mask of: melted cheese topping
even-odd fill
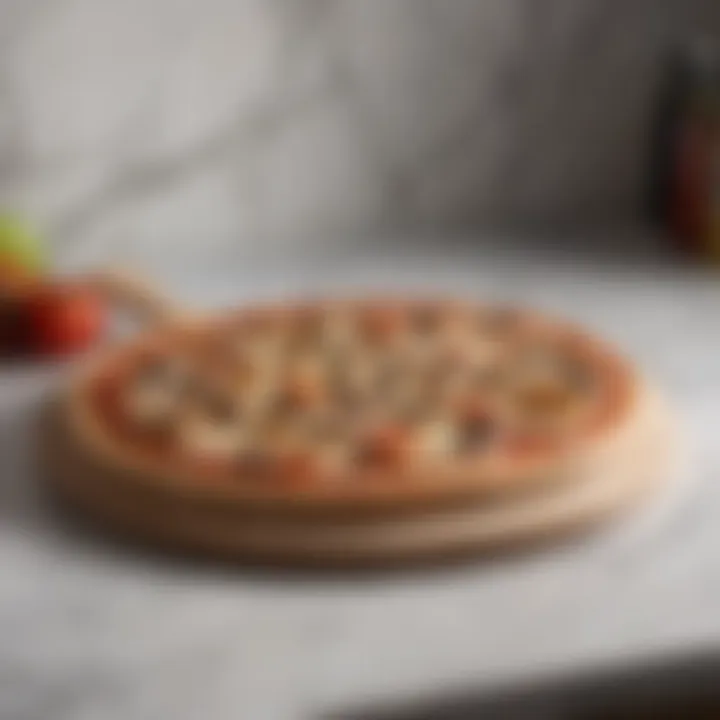
[[[397,467],[413,463],[449,462],[501,451],[500,438],[514,433],[532,439],[561,434],[590,415],[596,399],[587,382],[593,373],[552,334],[533,339],[512,333],[515,326],[525,327],[514,314],[473,315],[430,305],[404,312],[380,307],[354,313],[317,309],[287,317],[211,333],[189,359],[172,354],[137,364],[121,397],[121,413],[141,432],[163,427],[170,435],[174,449],[183,455],[218,461],[259,478],[279,473],[297,478],[336,478],[352,467]]]

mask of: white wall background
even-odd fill
[[[0,0],[0,200],[30,213],[46,227],[60,252],[105,254],[203,244],[210,248],[230,245],[279,246],[313,237],[349,238],[403,227],[480,227],[492,223],[628,218],[639,211],[649,102],[668,40],[695,28],[720,30],[720,2],[705,0]]]

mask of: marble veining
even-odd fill
[[[720,10],[713,0],[606,2],[602,0],[397,0],[204,0],[7,0],[0,5],[0,203],[24,208],[48,230],[61,260],[113,257],[153,246],[169,252],[182,245],[205,243],[209,250],[235,245],[284,249],[319,236],[337,239],[427,226],[439,228],[626,218],[640,212],[649,108],[664,53],[674,37],[720,27]]]

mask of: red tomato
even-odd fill
[[[373,343],[380,345],[388,344],[398,337],[403,328],[403,324],[406,319],[401,311],[393,307],[379,308],[372,307],[362,312],[359,320],[359,324],[361,331],[367,340]]]
[[[100,335],[105,325],[105,307],[98,295],[88,288],[76,283],[56,283],[44,287],[31,295],[26,301],[23,315],[27,328],[28,342],[31,350],[41,354],[58,355],[73,353],[89,347]]]
[[[4,357],[11,356],[24,351],[26,347],[26,324],[24,318],[24,311],[28,298],[37,291],[39,279],[6,257],[0,255],[0,355]]]
[[[396,467],[403,464],[409,457],[411,449],[409,433],[403,427],[392,425],[387,425],[375,429],[366,437],[361,447],[361,454],[363,462],[370,466],[379,468]]]

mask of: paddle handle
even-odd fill
[[[113,304],[128,310],[142,321],[151,324],[181,321],[192,319],[196,314],[176,301],[150,279],[134,269],[115,267],[99,271],[90,278],[90,282]]]

